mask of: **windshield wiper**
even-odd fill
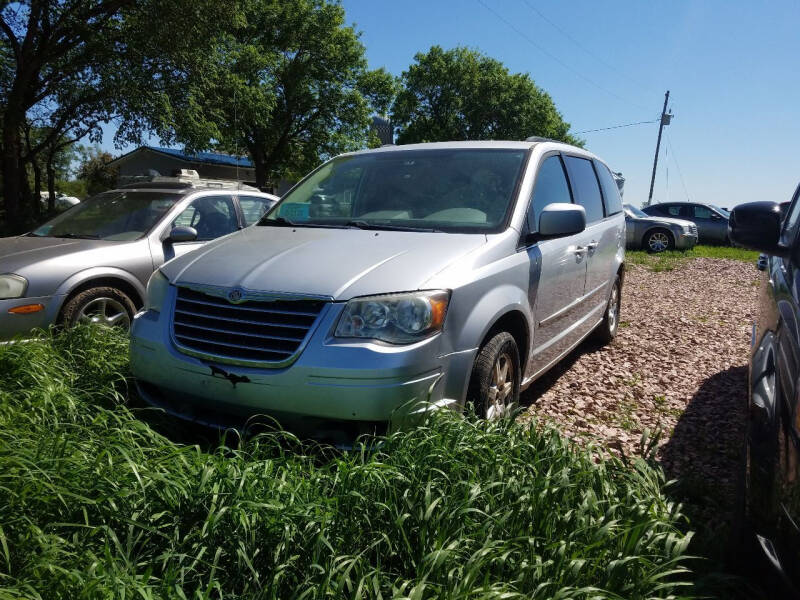
[[[342,226],[328,224],[324,224],[312,222],[297,222],[291,221],[283,217],[278,217],[276,218],[263,219],[256,224],[259,226],[268,226],[291,227],[320,228],[337,228]]]
[[[408,231],[413,232],[440,232],[442,231],[434,228],[429,228],[383,224],[377,224],[371,223],[361,220],[351,220],[346,223],[345,226],[368,230]]]
[[[53,234],[46,237],[52,237],[72,239],[100,239],[100,236],[92,234],[63,233],[61,234]]]
[[[261,219],[258,223],[259,226],[264,226],[268,225],[275,226],[295,226],[297,224],[283,217],[278,217],[276,218],[267,218]]]

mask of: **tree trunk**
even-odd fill
[[[5,234],[18,233],[23,229],[21,212],[20,165],[20,137],[19,124],[9,123],[11,119],[6,118],[4,125],[2,149],[2,173],[3,193],[5,212]]]
[[[261,189],[265,187],[267,183],[267,177],[266,162],[263,153],[257,150],[258,151],[252,153],[253,161],[255,169],[256,185],[257,188]]]
[[[37,160],[34,158],[30,161],[34,174],[34,199],[36,211],[38,214],[41,203],[42,177],[41,166]]]
[[[56,197],[55,186],[55,172],[53,165],[54,154],[48,154],[46,167],[47,173],[47,183],[49,195],[48,200],[48,212],[51,214],[55,212],[55,201]]]

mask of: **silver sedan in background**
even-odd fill
[[[28,335],[33,329],[46,328],[52,324],[86,322],[125,327],[129,326],[134,314],[143,304],[146,284],[152,272],[166,261],[198,247],[205,242],[234,232],[255,223],[278,199],[249,187],[218,181],[179,181],[165,177],[158,181],[144,182],[103,193],[78,204],[28,234],[0,239],[0,341]]]
[[[624,208],[626,224],[626,248],[631,249],[644,249],[650,252],[657,253],[674,249],[685,250],[693,248],[697,244],[698,236],[697,228],[693,222],[674,218],[652,216],[629,204],[625,204]]]

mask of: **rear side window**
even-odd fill
[[[586,159],[566,155],[565,160],[572,187],[575,193],[577,202],[585,208],[587,224],[598,221],[604,218],[602,198],[597,176],[591,161]]]
[[[572,203],[572,198],[560,156],[554,155],[545,159],[539,169],[537,176],[532,199],[528,213],[528,229],[532,232],[538,231],[539,216],[546,205],[553,203]]]
[[[610,171],[604,164],[594,161],[595,168],[600,182],[607,215],[611,215],[616,214],[622,211],[622,201],[619,193],[619,189]]]

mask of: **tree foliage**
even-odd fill
[[[208,54],[213,32],[234,18],[235,12],[230,4],[206,0],[65,0],[58,1],[25,0],[18,2],[0,2],[0,108],[2,136],[0,140],[4,204],[11,231],[25,226],[28,192],[26,170],[38,154],[52,152],[61,144],[82,139],[99,140],[101,122],[119,120],[118,141],[137,141],[152,120],[168,120],[172,115],[171,98],[178,94],[189,64]],[[32,147],[24,142],[24,131],[28,125],[50,132]]]
[[[87,192],[90,196],[115,187],[119,168],[108,165],[113,160],[113,156],[97,147],[82,148],[83,157],[77,171],[77,179],[85,181]]]
[[[386,112],[393,96],[395,80],[383,70],[369,71],[364,48],[355,29],[345,25],[343,9],[340,4],[326,0],[243,0],[242,17],[233,31],[220,36],[211,61],[192,73],[190,91],[180,112],[175,114],[175,140],[195,149],[211,145],[236,154],[246,151],[254,162],[258,186],[264,186],[267,180],[301,175],[317,164],[324,157],[366,146],[368,142],[370,117],[375,112]],[[166,122],[161,136],[169,139],[172,123]]]
[[[462,47],[446,50],[434,45],[427,53],[418,53],[413,64],[401,76],[401,87],[392,110],[392,120],[398,132],[398,144],[455,140],[489,140],[494,139],[521,140],[534,135],[576,143],[581,142],[568,133],[569,124],[564,121],[550,96],[535,84],[528,74],[512,73],[500,62],[477,51]]]

